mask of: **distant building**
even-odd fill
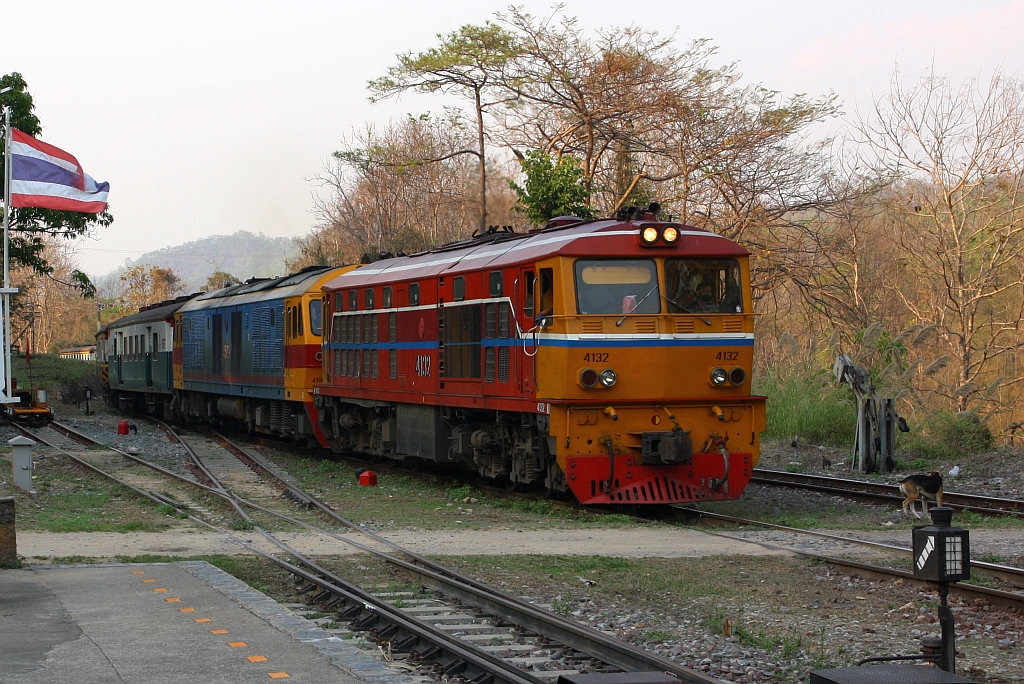
[[[91,361],[96,359],[96,345],[84,345],[60,350],[58,354],[60,358],[71,359],[75,359],[85,361]]]

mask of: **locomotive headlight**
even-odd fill
[[[658,229],[652,226],[649,226],[642,229],[641,234],[641,240],[648,245],[652,245],[657,242],[659,235]]]
[[[579,380],[581,385],[586,388],[594,387],[597,383],[599,378],[598,374],[595,370],[587,368],[581,371],[579,375]]]
[[[746,379],[746,373],[744,369],[739,367],[737,367],[730,370],[729,377],[730,382],[734,385],[742,385]]]
[[[721,386],[725,384],[728,378],[728,375],[725,369],[721,368],[716,368],[711,371],[710,379],[712,384],[716,386]]]
[[[602,386],[609,388],[615,385],[617,381],[617,376],[614,370],[610,369],[605,369],[600,374],[600,382]]]
[[[673,226],[668,226],[663,229],[661,236],[662,240],[667,244],[673,244],[679,239],[679,230]]]

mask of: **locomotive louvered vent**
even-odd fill
[[[657,325],[654,319],[643,318],[635,320],[635,332],[638,333],[648,334],[657,332]]]
[[[706,498],[706,492],[701,489],[692,487],[667,477],[652,477],[645,482],[623,486],[620,481],[616,479],[616,489],[609,496],[612,502],[633,503],[643,503],[658,502],[675,503],[690,502]],[[600,489],[601,482],[591,481],[591,494],[596,496]]]
[[[583,333],[589,333],[593,334],[602,332],[603,328],[603,322],[601,319],[593,320],[588,320],[584,319],[582,323],[582,329]]]
[[[726,318],[723,322],[723,328],[725,332],[743,332],[743,322],[742,318]]]
[[[694,320],[690,319],[676,319],[674,331],[677,333],[693,333],[695,330]]]

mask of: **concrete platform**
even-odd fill
[[[245,683],[287,679],[294,682],[355,684],[360,681],[405,683],[410,681],[365,653],[286,609],[268,597],[203,561],[160,564],[124,564],[69,566],[39,566],[29,569],[0,571],[0,682],[15,684],[100,683],[155,684],[188,682]]]

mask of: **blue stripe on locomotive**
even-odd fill
[[[284,298],[181,312],[183,389],[232,396],[284,399]]]

